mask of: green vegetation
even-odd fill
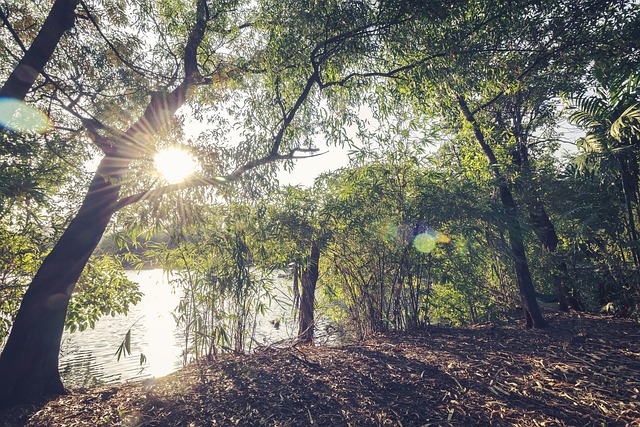
[[[314,342],[316,297],[340,328],[361,339],[377,332],[417,330],[431,324],[473,325],[521,310],[526,328],[548,327],[538,301],[557,303],[557,310],[579,309],[640,318],[640,168],[638,163],[640,130],[640,8],[636,2],[612,0],[457,1],[416,1],[265,0],[183,1],[21,0],[0,4],[0,46],[0,290],[0,406],[65,392],[57,367],[61,332],[92,327],[102,315],[124,313],[141,298],[135,284],[125,278],[122,267],[153,263],[173,272],[185,296],[174,315],[185,332],[185,359],[251,350],[256,318],[273,297],[270,275],[290,267],[300,343]],[[317,153],[316,142],[351,148],[350,166],[318,177],[311,188],[279,187],[276,172]],[[196,159],[199,166],[176,183],[154,166],[154,157],[165,148],[181,149]],[[85,173],[88,162],[97,160],[95,172]],[[564,135],[567,121],[577,128]],[[563,142],[574,147],[563,155]]]

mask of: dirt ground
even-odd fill
[[[85,390],[71,390],[70,394],[39,405],[24,406],[0,413],[0,426],[403,426],[467,426],[471,425],[522,426],[640,426],[640,326],[632,321],[581,314],[548,313],[551,328],[544,330],[526,330],[516,321],[481,325],[471,328],[431,328],[422,332],[403,335],[384,334],[357,344],[340,346],[270,348],[249,356],[227,355],[191,366],[158,380]]]

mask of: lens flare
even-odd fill
[[[41,133],[51,129],[51,123],[49,119],[45,114],[21,101],[13,98],[2,98],[0,101],[0,125],[12,131],[21,133],[34,132]]]
[[[414,248],[420,252],[425,253],[429,253],[433,251],[438,243],[447,243],[452,242],[450,238],[444,234],[438,231],[428,230],[424,232],[417,235],[414,239],[413,244]]]

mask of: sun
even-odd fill
[[[198,165],[193,156],[185,150],[175,147],[170,147],[160,151],[155,155],[154,160],[155,168],[162,178],[170,184],[177,184],[182,182],[197,171]]]

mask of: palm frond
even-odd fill
[[[610,129],[610,133],[612,137],[621,142],[624,137],[628,137],[632,134],[640,135],[640,104],[634,103],[625,110],[612,124]]]

